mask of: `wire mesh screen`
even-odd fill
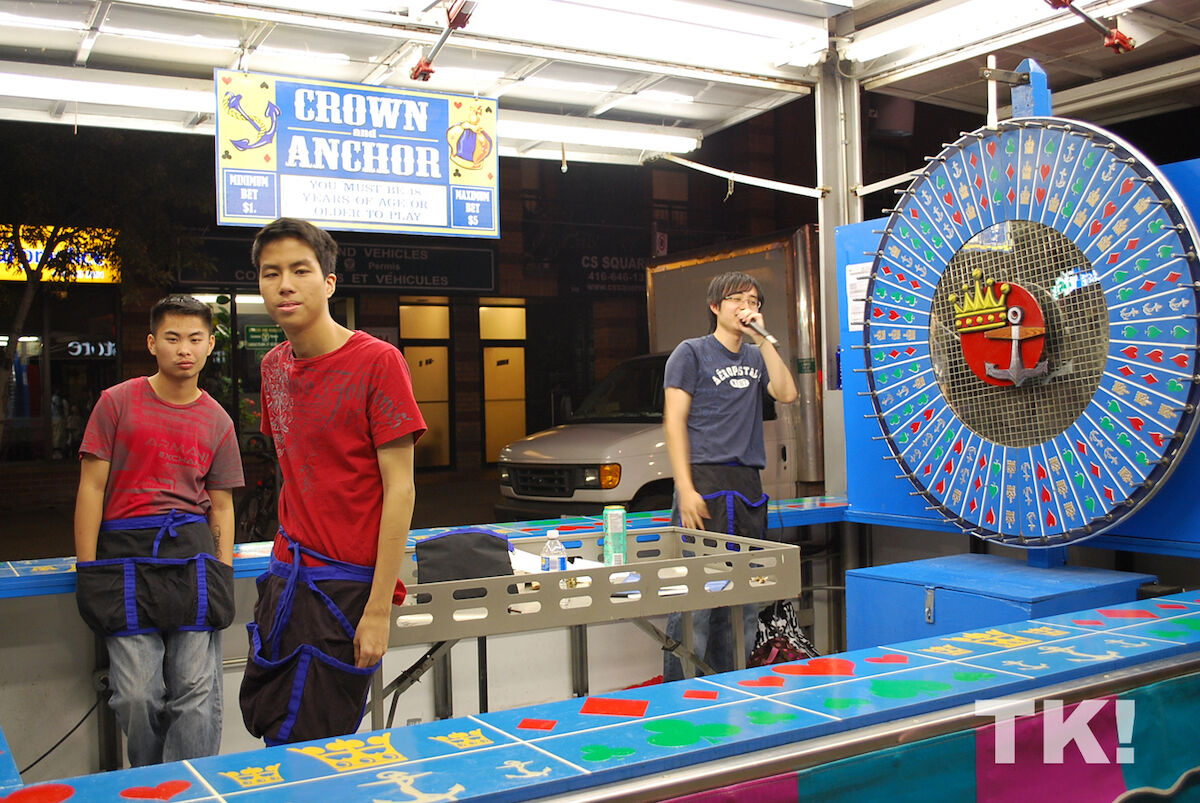
[[[1108,355],[1108,316],[1105,301],[1094,270],[1082,252],[1064,234],[1036,222],[1019,220],[1002,222],[975,235],[950,261],[933,295],[930,341],[931,357],[939,387],[953,410],[969,429],[995,443],[1016,448],[1033,446],[1059,435],[1079,417],[1097,389]],[[1034,295],[1046,319],[1043,357],[1047,362],[1047,375],[1024,381],[1020,386],[998,386],[983,382],[968,366],[954,328],[955,312],[950,294],[962,295],[964,285],[973,285],[972,272],[978,268],[987,279],[1018,284]]]

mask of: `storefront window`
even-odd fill
[[[119,381],[120,340],[117,334],[117,297],[116,288],[74,285],[63,288],[44,288],[27,317],[14,360],[9,400],[0,437],[0,461],[29,460],[65,460],[74,458],[88,418],[100,392]],[[10,317],[0,331],[0,347],[6,346],[12,322]]]

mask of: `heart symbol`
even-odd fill
[[[739,681],[739,685],[747,687],[781,687],[785,685],[785,679],[768,675],[757,678]]]
[[[1164,354],[1161,349],[1155,349],[1145,355],[1147,358],[1156,363],[1161,363],[1163,359]]]
[[[989,141],[986,146],[987,151],[989,156],[994,156],[996,151],[996,143],[993,141]]]
[[[1100,232],[1102,228],[1101,224],[1097,221],[1094,220],[1091,225],[1089,232],[1093,237]]]
[[[1164,443],[1164,435],[1158,432],[1150,433],[1151,438],[1157,447],[1162,447]]]
[[[1108,202],[1104,208],[1103,217],[1107,218],[1116,212],[1117,208],[1112,202]]]
[[[1134,181],[1130,178],[1126,178],[1123,182],[1121,186],[1119,194],[1125,194],[1129,192],[1133,189],[1134,185]]]
[[[1048,503],[1052,501],[1052,497],[1048,490],[1043,486],[1041,496],[1041,501],[1044,503]]]
[[[1181,368],[1187,368],[1188,362],[1188,356],[1182,353],[1171,358],[1171,361],[1177,365]]]
[[[1145,421],[1139,417],[1135,416],[1130,418],[1129,416],[1128,421],[1135,431],[1139,432],[1143,429],[1145,425]]]
[[[22,788],[3,798],[3,803],[59,803],[73,796],[75,791],[73,787],[63,784],[43,784],[35,786]]]
[[[1035,192],[1036,197],[1038,202],[1040,203],[1044,201],[1046,194],[1045,188],[1039,187]]]
[[[460,109],[462,106],[462,102],[458,101],[454,102],[455,109]]]
[[[221,80],[224,84],[228,85],[231,83],[232,79],[230,76],[222,76]]]
[[[993,512],[990,508],[987,514],[985,520],[987,524],[992,525],[995,523],[995,517]]]
[[[955,223],[961,225],[962,221],[962,213],[956,210],[952,217]]]
[[[816,658],[802,664],[786,664],[775,667],[771,670],[779,674],[792,675],[850,676],[854,676],[854,662],[846,659],[836,658]]]
[[[1040,167],[1040,174],[1043,180],[1048,176],[1051,170],[1050,165],[1044,164]]]
[[[884,655],[865,658],[865,662],[879,664],[907,664],[909,660],[908,657],[902,654],[889,653]]]
[[[191,787],[190,782],[179,780],[173,780],[161,783],[154,787],[135,787],[123,790],[119,796],[130,799],[167,801]]]
[[[954,201],[954,196],[952,192],[947,192],[943,195],[943,199],[946,204],[953,207]]]

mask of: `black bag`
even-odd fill
[[[415,553],[418,584],[508,575],[513,574],[510,553],[513,548],[506,536],[482,529],[464,528],[436,534],[416,542]]]
[[[747,660],[748,667],[769,665],[818,657],[820,653],[805,635],[798,625],[794,608],[791,600],[780,600],[764,608],[759,615],[755,645]]]

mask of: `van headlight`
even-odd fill
[[[602,465],[582,467],[581,480],[579,487],[593,489],[611,489],[616,487],[619,483],[621,475],[621,464],[602,464]]]
[[[500,464],[498,468],[499,482],[502,485],[512,486],[512,478],[510,472],[510,468],[506,465]]]

